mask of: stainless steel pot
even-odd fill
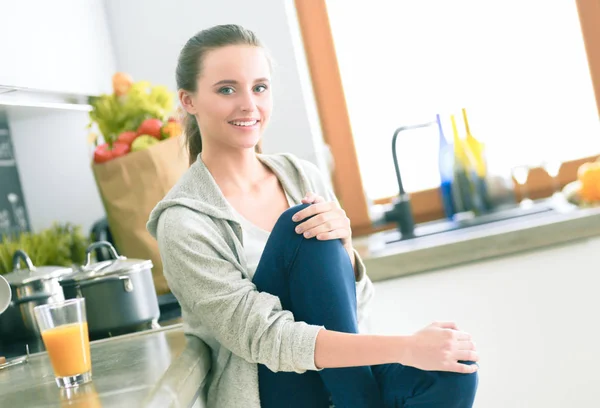
[[[4,277],[0,275],[0,314],[2,314],[9,306],[11,302],[12,296],[11,290],[8,281]]]
[[[123,256],[119,256],[116,250],[109,242],[101,241],[89,246],[86,251],[87,262],[80,271],[61,279],[60,282],[66,298],[84,297],[86,301],[86,311],[89,331],[92,335],[118,332],[146,324],[156,323],[160,315],[157,296],[155,290],[151,269],[153,265],[150,260],[129,259]],[[94,250],[107,246],[113,259],[95,263],[91,263],[91,255]]]
[[[35,320],[33,310],[35,306],[63,301],[64,295],[59,281],[61,277],[74,273],[72,268],[56,266],[43,266],[35,267],[27,253],[21,250],[16,250],[13,256],[13,272],[4,275],[10,286],[12,300],[6,311],[0,317],[0,334],[2,338],[20,339],[39,336],[39,330]],[[21,269],[21,260],[25,263],[26,268]]]

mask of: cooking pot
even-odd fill
[[[66,299],[81,297],[85,298],[88,327],[91,335],[103,335],[107,333],[124,332],[145,324],[156,324],[160,315],[157,296],[155,290],[151,269],[153,265],[150,260],[130,259],[119,255],[115,249],[109,242],[100,241],[90,245],[86,251],[87,262],[80,270],[62,278],[60,282]],[[98,248],[107,248],[112,259],[100,262],[91,263],[91,253]]]
[[[12,296],[11,290],[9,284],[4,277],[0,275],[0,314],[2,314],[9,306],[11,302]]]
[[[33,312],[34,307],[43,304],[56,303],[64,300],[64,295],[59,280],[62,276],[73,274],[73,268],[58,266],[43,266],[35,267],[27,253],[21,250],[16,250],[13,256],[13,272],[4,275],[10,286],[12,300],[7,309],[0,317],[0,336],[4,338],[21,339],[35,337],[39,337],[39,330]],[[26,268],[21,268],[21,260],[25,263]]]

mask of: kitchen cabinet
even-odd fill
[[[0,13],[3,17],[0,27],[0,54],[2,58],[2,68],[0,72],[0,86],[7,87],[29,88],[53,92],[92,95],[111,90],[111,77],[115,70],[115,62],[103,0],[57,0],[48,2],[39,0],[0,1]]]
[[[439,269],[435,271],[375,283],[375,295],[369,312],[371,333],[397,335],[413,333],[433,321],[455,321],[460,329],[471,333],[480,355],[480,383],[474,408],[506,408],[540,407],[549,408],[580,407],[598,407],[597,368],[600,361],[598,314],[600,307],[598,261],[600,250],[600,236],[561,244]],[[378,266],[369,261],[367,270],[370,275]],[[396,269],[404,268],[403,261],[398,258]],[[517,234],[515,241],[523,239]],[[473,251],[480,250],[474,244]]]

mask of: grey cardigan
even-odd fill
[[[316,369],[314,358],[316,337],[322,327],[295,321],[291,312],[283,310],[278,297],[258,291],[247,275],[241,228],[224,196],[200,156],[152,212],[146,228],[158,241],[165,277],[173,293],[181,304],[185,332],[201,338],[212,350],[212,366],[208,381],[207,402],[209,408],[224,407],[260,408],[257,368],[257,362],[266,365],[273,371],[303,372]],[[299,203],[307,192],[312,191],[331,200],[336,200],[316,166],[288,154],[258,155],[259,159],[273,171],[294,203]],[[363,332],[366,306],[373,294],[373,286],[365,271],[363,262],[356,253],[358,273],[356,286],[359,324]]]

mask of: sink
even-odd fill
[[[514,206],[499,208],[491,212],[476,216],[471,213],[459,214],[456,219],[450,220],[446,219],[417,224],[414,229],[414,235],[403,237],[399,230],[386,233],[386,244],[397,243],[395,242],[412,240],[443,233],[467,229],[471,228],[504,221],[509,221],[527,217],[546,215],[550,212],[556,211],[549,200],[534,201],[529,207]]]

